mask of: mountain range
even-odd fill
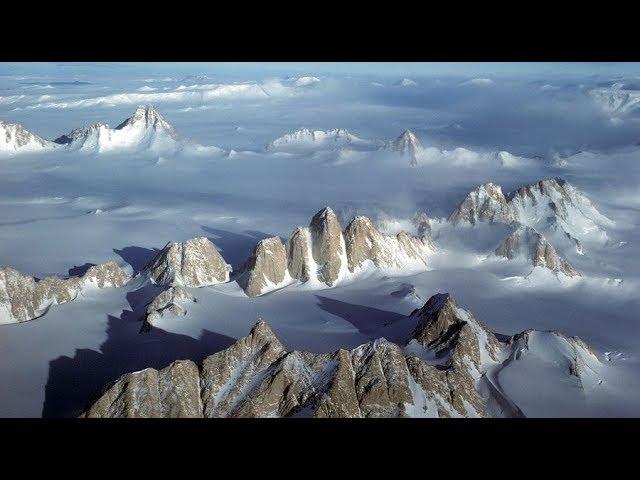
[[[459,307],[450,294],[436,294],[421,308],[399,321],[410,333],[400,345],[380,338],[349,350],[341,349],[331,353],[318,354],[302,351],[288,351],[264,320],[259,320],[246,337],[241,338],[228,348],[206,357],[200,365],[188,360],[178,360],[159,371],[151,368],[126,374],[105,387],[103,394],[91,404],[81,416],[107,418],[172,417],[176,418],[303,417],[328,418],[439,417],[524,417],[524,413],[502,388],[500,380],[503,371],[512,369],[514,364],[525,365],[529,374],[520,378],[524,385],[534,389],[539,382],[559,381],[560,389],[577,388],[584,392],[602,383],[602,364],[590,347],[577,337],[568,337],[556,332],[529,330],[501,339],[469,312]]]

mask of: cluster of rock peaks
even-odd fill
[[[112,287],[121,287],[129,281],[129,276],[114,262],[108,262],[103,264],[91,266],[82,277],[71,277],[64,279],[56,276],[52,276],[39,279],[22,273],[9,267],[0,267],[0,323],[9,323],[26,321],[34,319],[46,313],[51,306],[68,302],[75,299],[83,288],[94,286],[99,288]]]
[[[558,374],[587,382],[591,378],[585,372],[597,372],[600,362],[586,344],[576,337],[571,338],[552,332],[525,331],[502,342],[469,312],[460,308],[449,294],[436,294],[422,307],[403,320],[414,329],[403,346],[380,338],[350,350],[341,349],[331,353],[318,354],[302,351],[288,351],[265,322],[259,320],[248,335],[231,346],[208,357],[199,366],[189,360],[179,360],[159,371],[151,368],[127,374],[117,380],[83,413],[82,417],[282,417],[353,418],[407,417],[456,417],[523,416],[523,412],[505,394],[493,379],[495,373],[515,361],[526,361],[527,356],[552,352]]]
[[[571,277],[580,275],[556,250],[545,238],[533,228],[526,226],[520,226],[513,231],[495,251],[496,255],[509,259],[513,259],[519,256],[523,256],[529,260],[535,266],[543,267],[557,273],[562,273]]]
[[[611,221],[600,213],[588,198],[565,180],[558,178],[550,178],[522,187],[506,195],[502,191],[501,187],[490,183],[481,185],[469,193],[451,214],[448,220],[454,224],[475,224],[479,222],[497,222],[513,225],[514,232],[496,249],[496,254],[508,258],[513,258],[521,253],[529,257],[534,265],[548,268],[556,272],[562,272],[573,277],[578,273],[561,257],[547,239],[552,235],[555,241],[566,243],[579,254],[583,254],[582,237],[587,233],[598,238],[606,238],[606,234],[601,227],[611,225]]]
[[[419,237],[412,236],[405,232],[401,232],[394,236],[381,234],[367,217],[361,216],[354,217],[343,232],[336,215],[332,209],[327,207],[315,214],[308,227],[298,227],[291,235],[285,245],[278,236],[263,240],[257,246],[243,270],[241,285],[249,296],[259,295],[297,280],[304,282],[310,281],[331,286],[364,268],[371,267],[383,269],[426,269],[428,256],[436,249],[427,233]]]

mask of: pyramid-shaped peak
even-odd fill
[[[148,105],[139,105],[133,115],[116,127],[116,131],[129,126],[143,128],[163,129],[175,134],[174,128],[169,124],[158,110],[154,106]]]
[[[265,338],[271,338],[276,339],[276,337],[272,330],[266,321],[262,318],[258,318],[257,322],[255,323],[250,332],[250,336],[257,336]]]
[[[320,221],[325,221],[328,219],[336,219],[337,222],[337,217],[335,213],[331,208],[327,206],[322,209],[315,214],[312,219],[312,223],[316,223]]]
[[[438,293],[430,297],[423,307],[414,311],[414,315],[416,313],[429,314],[436,313],[448,306],[457,307],[456,303],[452,296],[448,293]]]

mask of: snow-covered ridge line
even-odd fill
[[[60,136],[51,142],[43,139],[17,124],[10,124],[0,121],[0,153],[6,152],[13,154],[40,151],[55,148],[63,148],[67,150],[100,153],[120,151],[143,150],[163,152],[180,150],[193,154],[220,154],[224,151],[216,147],[208,147],[197,144],[180,136],[173,126],[169,124],[160,112],[153,105],[139,105],[133,115],[114,128],[104,123],[97,123],[87,127],[77,128],[66,134]]]
[[[534,364],[536,358],[542,358],[554,366],[544,370],[542,378],[523,377],[524,383],[544,381],[545,375],[562,376],[567,384],[574,380],[585,390],[596,384],[601,373],[601,362],[582,340],[557,333],[528,330],[501,341],[468,311],[460,308],[449,294],[436,294],[421,308],[401,321],[415,327],[404,346],[379,338],[350,350],[342,349],[325,354],[286,350],[265,321],[259,320],[247,336],[239,339],[231,346],[206,358],[200,367],[191,361],[178,360],[162,370],[148,369],[123,375],[83,413],[81,417],[278,417],[305,416],[321,418],[440,417],[521,417],[526,415],[495,380],[500,372],[516,363]],[[437,358],[436,364],[425,358]]]

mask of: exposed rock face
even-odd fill
[[[327,207],[315,214],[308,228],[299,227],[292,233],[285,246],[277,237],[266,239],[260,242],[243,268],[243,272],[238,281],[248,296],[258,296],[295,280],[303,282],[313,281],[333,287],[350,273],[367,264],[380,268],[403,270],[427,269],[427,256],[437,250],[429,235],[429,221],[427,215],[417,215],[414,222],[421,233],[420,238],[401,232],[396,235],[386,235],[380,232],[367,217],[359,216],[353,219],[343,233],[336,215],[333,210]]]
[[[120,377],[84,415],[90,417],[198,416],[211,417],[283,417],[288,416],[334,418],[421,416],[443,417],[522,416],[521,412],[492,381],[492,373],[529,357],[544,357],[548,355],[561,374],[585,383],[598,371],[600,363],[594,353],[578,337],[568,338],[554,332],[527,331],[512,337],[503,343],[470,313],[460,308],[448,294],[437,294],[408,317],[406,321],[415,322],[414,332],[407,346],[403,348],[382,338],[362,345],[350,351],[341,349],[333,353],[321,354],[286,350],[264,321],[258,321],[248,336],[238,340],[234,345],[205,359],[200,370],[191,362],[179,361],[160,371],[148,369]]]
[[[179,286],[172,286],[158,295],[154,299],[146,308],[145,322],[142,328],[143,331],[148,331],[156,321],[164,315],[166,311],[176,316],[185,316],[187,311],[183,308],[182,304],[195,301],[193,296],[183,288]]]
[[[116,381],[98,401],[86,412],[81,416],[88,417],[174,418],[187,418],[202,417],[202,410],[200,392],[199,372],[196,364],[188,360],[179,360],[159,371],[151,368],[125,375]]]
[[[305,282],[316,276],[316,269],[315,262],[312,266],[313,258],[312,258],[311,235],[308,228],[298,227],[291,235],[287,243],[287,262],[289,274],[292,278]]]
[[[318,277],[320,281],[332,287],[340,278],[347,266],[346,261],[345,243],[340,225],[336,216],[332,209],[327,207],[316,214],[312,219],[310,225],[310,230],[312,238],[312,255],[314,260],[318,267]]]
[[[509,259],[515,258],[519,256],[523,256],[531,261],[533,265],[547,268],[557,273],[560,272],[568,276],[580,276],[567,261],[559,255],[554,247],[539,233],[530,227],[520,226],[506,238],[502,244],[495,250],[495,254]]]
[[[52,276],[39,279],[21,273],[9,267],[0,267],[0,323],[22,322],[34,319],[44,314],[50,306],[65,303],[75,299],[82,288],[89,285],[94,285],[100,288],[109,287],[120,287],[129,281],[128,275],[114,262],[109,262],[104,264],[92,266],[82,277],[71,277],[67,279],[62,279],[56,276]]]
[[[414,133],[409,130],[405,130],[402,134],[390,143],[389,148],[393,151],[398,153],[404,157],[408,157],[410,166],[418,166],[418,161],[417,156],[423,149],[422,145]]]
[[[53,147],[52,143],[27,130],[25,127],[19,124],[8,123],[0,120],[0,153],[12,153],[32,151],[36,151]]]
[[[471,191],[460,204],[454,212],[450,215],[449,220],[455,224],[466,222],[473,224],[479,221],[502,222],[508,223],[513,219],[509,206],[500,186],[497,186],[492,183],[486,183]]]
[[[96,284],[99,288],[112,287],[122,287],[130,280],[129,276],[119,267],[117,263],[111,261],[106,263],[97,265],[91,266],[82,277],[85,282],[90,282]]]
[[[240,282],[244,285],[244,290],[247,295],[251,297],[258,296],[281,286],[290,279],[287,268],[288,264],[287,254],[285,246],[279,237],[271,237],[260,241],[255,248],[245,267],[244,279]]]
[[[405,232],[401,232],[394,237],[380,233],[368,218],[363,216],[357,216],[350,223],[345,230],[346,253],[349,270],[353,272],[358,267],[370,260],[377,268],[393,268],[400,269],[415,266],[422,268],[427,268],[427,255],[433,251],[430,241],[420,239],[411,236]]]
[[[169,242],[145,268],[155,283],[169,285],[179,285],[187,287],[197,287],[222,283],[228,281],[231,268],[224,260],[212,242],[205,237],[199,237],[181,242]]]

